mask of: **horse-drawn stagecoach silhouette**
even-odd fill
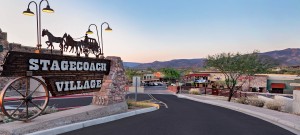
[[[69,35],[66,33],[62,36],[64,37],[56,37],[51,34],[48,30],[44,29],[42,32],[42,36],[48,35],[48,41],[46,41],[46,43],[51,50],[55,48],[54,47],[53,43],[59,43],[59,46],[62,52],[64,51],[68,51],[76,54],[79,55],[83,53],[87,56],[90,53],[94,54],[97,58],[101,53],[101,49],[96,39],[87,37],[87,33],[84,37],[84,40],[76,41]]]
[[[4,60],[3,69],[1,72],[1,77],[10,77],[14,78],[2,89],[0,97],[0,104],[2,112],[10,118],[14,120],[27,121],[33,119],[42,114],[47,107],[49,100],[50,92],[52,96],[60,96],[98,91],[100,90],[104,75],[108,74],[110,70],[110,60],[102,59],[98,58],[101,53],[101,49],[96,40],[85,35],[83,40],[76,41],[69,35],[65,33],[62,37],[55,37],[47,30],[43,30],[42,33],[43,38],[46,34],[49,40],[45,42],[51,50],[51,53],[54,48],[53,43],[58,43],[60,48],[61,54],[51,54],[34,53],[10,51],[7,54]],[[77,56],[66,56],[61,52],[68,52],[77,53]],[[96,55],[96,58],[88,58],[89,53]],[[85,54],[85,57],[80,57],[80,54]]]

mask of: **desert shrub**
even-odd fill
[[[0,114],[0,122],[7,123],[14,121],[13,120],[4,115],[1,111]]]
[[[248,98],[248,103],[251,105],[258,107],[263,107],[265,103],[263,100],[256,98]]]
[[[6,116],[4,116],[3,121],[3,123],[7,123],[15,121]]]
[[[2,122],[5,116],[1,111],[0,114],[0,122]]]
[[[51,106],[47,106],[43,112],[42,111],[42,115],[54,113],[59,111],[58,108],[55,107],[55,105]],[[43,107],[39,105],[39,106],[39,108],[38,108],[37,107],[29,108],[29,114],[35,114],[39,112],[41,110],[39,109],[40,107],[41,108]],[[25,109],[24,108],[23,112],[27,111]]]
[[[42,115],[53,113],[54,113],[59,111],[58,108],[57,108],[54,106],[47,106],[45,110],[43,111]],[[0,113],[0,122],[7,123],[15,121],[6,116],[1,112]],[[25,108],[22,112],[16,111],[13,117],[15,118],[24,117],[26,111]],[[41,110],[36,107],[32,107],[34,108],[29,108],[29,115],[32,115],[38,112],[39,111]],[[11,113],[11,111],[8,111],[8,113]],[[42,107],[40,106],[39,106],[40,108]]]
[[[272,110],[280,111],[281,109],[281,105],[282,105],[279,101],[273,100],[275,101],[269,101],[265,103],[265,107]]]
[[[53,106],[47,106],[43,113],[43,114],[47,114],[54,113],[59,111],[57,107],[56,108],[54,104]]]
[[[190,91],[189,89],[189,94],[200,95],[200,91],[197,89],[191,89]]]
[[[242,97],[235,100],[237,101],[235,102],[243,104],[248,104],[248,99],[246,97]]]
[[[132,99],[128,99],[127,102],[128,108],[133,108],[133,102],[136,102]]]
[[[10,117],[4,116],[6,115],[2,112],[0,112],[0,123],[2,120],[3,123],[7,123],[15,121],[14,120],[9,118]],[[13,116],[15,118],[19,118],[20,112],[18,111],[17,110]],[[8,111],[9,114],[10,112],[10,114],[14,111],[12,110],[13,111]]]

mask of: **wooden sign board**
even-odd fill
[[[80,57],[70,56],[66,56],[50,54],[40,54],[34,53],[16,52],[10,51],[7,55],[4,62],[3,69],[1,76],[7,76],[5,77],[14,76],[27,76],[29,73],[33,76],[53,76],[74,75],[99,75],[108,74],[110,70],[110,60],[92,58]]]
[[[1,76],[9,77],[26,76],[42,76],[47,84],[47,88],[53,96],[59,96],[99,91],[102,85],[104,75],[108,75],[110,70],[110,60],[91,58],[81,57],[67,56],[48,54],[41,54],[20,52],[16,52],[10,51],[7,55],[4,62],[3,69]]]
[[[51,92],[52,96],[59,96],[76,94],[87,93],[92,92],[99,91],[102,85],[103,80],[103,76],[80,76],[82,77],[76,76],[68,76],[66,77],[43,77],[47,85],[47,89]]]

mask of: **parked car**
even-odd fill
[[[145,83],[144,86],[162,86],[164,85],[160,82],[148,82],[150,83]]]

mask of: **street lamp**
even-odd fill
[[[38,10],[37,3],[35,1],[31,1],[28,5],[28,7],[26,11],[23,11],[23,14],[29,16],[34,16],[35,14],[31,11],[29,7],[31,4],[32,3],[34,3],[36,6],[36,11],[37,15],[36,13],[36,19],[37,33],[37,48],[40,44],[39,35],[39,29],[38,14]]]
[[[92,25],[96,27],[97,33],[98,41],[99,45],[101,43],[101,47],[100,53],[103,57],[104,56],[103,49],[103,35],[102,37],[103,25],[106,24],[107,26],[108,27],[104,30],[110,32],[111,30],[112,32],[112,30],[107,22],[103,22],[101,25],[101,42],[100,42],[99,43],[99,38],[98,29],[96,25],[94,24],[90,24],[87,32],[85,33],[88,34],[93,34],[93,31],[90,30],[90,26],[92,26]]]
[[[95,26],[96,28],[97,34],[98,44],[100,44],[99,39],[99,37],[97,25],[93,24],[90,24],[88,28],[88,32],[87,30],[86,34],[93,34],[93,30],[92,32],[90,29],[91,26]],[[100,53],[101,55],[102,48],[100,48]],[[98,54],[96,56],[98,59]]]
[[[49,4],[50,3],[46,0],[41,0],[39,4],[39,8],[38,5],[35,1],[31,1],[28,5],[28,7],[26,11],[23,11],[23,14],[29,16],[34,16],[35,14],[30,10],[30,6],[33,2],[36,6],[36,20],[37,24],[36,23],[37,27],[37,50],[35,50],[35,53],[40,53],[41,47],[42,46],[41,43],[41,5],[43,1],[46,1],[47,3],[47,4],[46,8],[43,8],[42,11],[48,13],[54,13],[54,10],[50,8]]]
[[[101,42],[102,50],[102,54],[100,55],[104,56],[103,42],[102,29],[103,25],[106,24],[107,24],[107,29],[106,27],[105,31],[109,32],[113,31],[112,30],[107,22],[103,22],[101,25]]]

